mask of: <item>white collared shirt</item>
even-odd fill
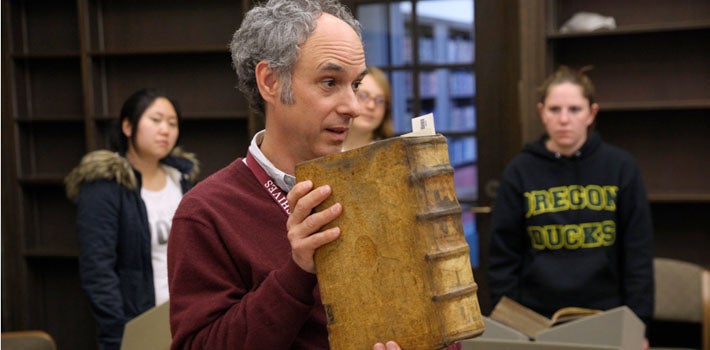
[[[265,156],[261,151],[259,147],[264,137],[265,130],[262,130],[257,133],[254,136],[249,147],[249,151],[258,163],[281,190],[287,193],[291,190],[296,183],[296,179],[295,176],[287,174],[274,166]],[[246,157],[242,160],[246,165]]]

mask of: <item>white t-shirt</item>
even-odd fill
[[[156,191],[141,189],[141,194],[146,206],[151,236],[151,249],[156,305],[159,305],[169,300],[167,273],[167,245],[173,217],[175,212],[182,197],[182,191],[179,185],[171,177],[167,176],[167,184],[162,190]]]

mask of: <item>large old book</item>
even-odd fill
[[[477,289],[470,262],[468,245],[464,237],[461,220],[461,208],[456,196],[445,136],[427,136],[399,137],[376,142],[361,148],[297,164],[296,175],[298,181],[310,179],[317,186],[329,184],[333,194],[316,210],[321,210],[337,202],[343,205],[343,214],[326,227],[340,226],[342,236],[315,252],[316,268],[322,301],[327,311],[330,349],[369,349],[377,342],[395,340],[405,349],[440,349],[460,340],[476,337],[483,332],[484,326],[477,298]]]
[[[558,310],[549,318],[542,315],[505,296],[504,295],[494,308],[490,316],[494,320],[498,321],[521,332],[526,335],[531,339],[535,339],[540,333],[556,325],[578,319],[587,316],[602,313],[602,310],[593,309],[578,307],[566,307]]]

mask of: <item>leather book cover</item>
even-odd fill
[[[461,208],[456,196],[446,140],[443,135],[398,137],[376,142],[361,148],[300,163],[296,168],[297,181],[312,180],[315,186],[330,185],[333,193],[317,210],[321,210],[337,202],[343,205],[343,214],[326,227],[341,227],[341,237],[316,251],[316,269],[322,301],[326,309],[331,350],[369,349],[377,342],[396,340],[403,349],[440,349],[460,340],[476,337],[483,332],[484,327],[477,296],[477,289],[470,262],[468,245],[465,239],[461,222]]]

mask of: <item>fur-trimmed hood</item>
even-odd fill
[[[117,152],[105,150],[96,150],[85,155],[77,166],[65,177],[64,181],[67,197],[73,201],[76,199],[81,188],[82,183],[100,180],[108,180],[115,181],[121,185],[131,190],[137,189],[138,183],[134,169],[128,160]],[[164,158],[161,162],[177,170],[177,176],[183,176],[189,182],[194,183],[199,173],[199,162],[194,154],[183,151],[180,147],[176,147],[168,157]]]

